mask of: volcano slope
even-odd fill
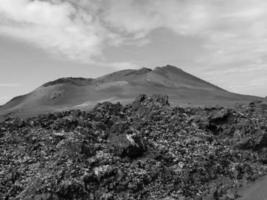
[[[147,68],[143,68],[138,70],[122,70],[96,79],[74,78],[63,78],[45,84],[28,94],[15,98],[0,108],[0,117],[9,116],[14,116],[27,117],[50,112],[74,109],[79,109],[86,110],[90,109],[99,102],[108,101],[115,102],[119,101],[124,105],[133,101],[135,97],[141,94],[153,95],[154,94],[168,95],[170,99],[170,103],[174,105],[189,105],[193,106],[206,105],[210,106],[215,105],[233,106],[237,103],[246,103],[261,98],[250,96],[242,95],[231,93],[185,72],[182,70],[173,66],[168,65],[163,67],[158,67],[153,70]]]
[[[133,200],[177,200],[213,199],[217,200],[236,199],[239,195],[235,192],[241,186],[266,174],[267,152],[267,105],[261,102],[256,102],[233,109],[228,109],[220,107],[202,108],[191,108],[173,107],[169,105],[168,96],[151,96],[141,95],[132,103],[124,106],[119,103],[113,104],[108,102],[100,103],[89,112],[77,110],[54,113],[26,119],[12,118],[7,119],[0,124],[0,199],[39,200]]]

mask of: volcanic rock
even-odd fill
[[[110,200],[120,199],[129,200],[181,199],[185,200],[200,199],[231,199],[236,198],[236,190],[244,183],[253,181],[267,173],[266,168],[267,143],[266,141],[267,117],[264,106],[257,104],[245,105],[230,109],[219,107],[171,107],[166,96],[152,96],[140,95],[133,103],[126,105],[103,102],[98,104],[90,111],[75,110],[46,114],[26,119],[10,118],[0,123],[0,199],[19,199],[23,200],[34,199],[57,200],[73,199],[80,200],[97,200],[101,199]],[[136,76],[128,71],[129,76]],[[142,74],[149,73],[145,69]]]

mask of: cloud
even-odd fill
[[[0,87],[12,87],[12,88],[16,87],[20,87],[22,85],[18,83],[0,83]]]
[[[267,2],[264,0],[233,0],[229,1],[221,0],[144,0],[140,1],[136,0],[26,0],[0,0],[0,34],[27,41],[47,50],[49,52],[58,54],[62,54],[70,58],[86,62],[103,62],[103,50],[107,45],[116,46],[125,44],[136,45],[144,45],[148,43],[150,33],[158,29],[168,29],[179,35],[194,37],[203,40],[205,53],[194,63],[211,68],[218,66],[240,66],[242,62],[251,65],[266,63],[267,41]]]
[[[104,39],[110,35],[106,34],[104,29],[99,25],[97,21],[92,20],[92,16],[87,12],[78,10],[78,8],[73,7],[70,3],[58,1],[18,0],[0,0],[0,33],[8,36],[27,41],[45,49],[49,52],[56,53],[60,53],[67,56],[72,59],[89,60],[101,53],[101,46]]]
[[[137,69],[141,67],[136,65],[136,64],[129,62],[112,62],[114,63],[106,64],[105,65],[105,66],[109,66],[117,70],[132,69]]]

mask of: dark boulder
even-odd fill
[[[210,116],[208,118],[208,124],[207,129],[211,131],[212,132],[217,135],[218,134],[222,133],[225,129],[224,125],[226,124],[230,124],[233,117],[233,116],[232,112],[228,109],[222,109],[218,111],[216,110],[210,114]]]
[[[75,180],[65,180],[67,181],[64,181],[58,186],[56,194],[60,197],[60,199],[68,200],[79,199],[86,199],[85,195],[88,193],[86,192],[83,184],[82,183]]]
[[[111,136],[110,141],[110,143],[114,149],[116,154],[122,157],[136,158],[141,156],[146,152],[146,148],[144,140],[140,137],[136,135],[132,134],[133,135],[127,134],[119,134],[121,135],[117,135]]]

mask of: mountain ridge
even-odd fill
[[[108,101],[116,102],[118,101],[125,105],[130,102],[137,96],[141,94],[146,94],[151,95],[156,94],[169,95],[171,104],[182,106],[213,106],[217,105],[232,106],[237,103],[247,103],[256,100],[262,100],[263,98],[246,95],[242,95],[229,92],[226,90],[186,72],[181,69],[171,65],[167,65],[162,67],[157,67],[153,69],[146,68],[122,70],[96,78],[69,77],[61,78],[45,83],[30,93],[16,97],[4,105],[0,107],[0,116],[30,116],[50,112],[73,109],[90,109],[99,102]]]

